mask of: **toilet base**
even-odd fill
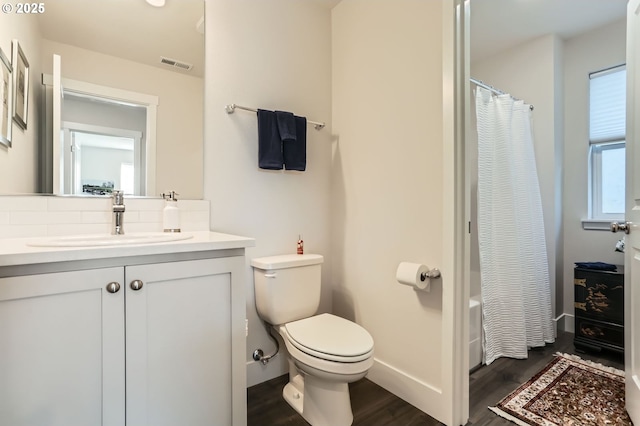
[[[301,415],[303,411],[304,397],[304,380],[301,375],[296,375],[293,380],[290,380],[285,386],[283,390],[283,397],[288,404],[297,412]]]
[[[313,376],[296,374],[283,389],[283,397],[305,420],[313,426],[350,426],[353,422],[353,417],[350,400],[348,384],[321,380]]]

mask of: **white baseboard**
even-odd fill
[[[572,333],[575,333],[575,319],[574,315],[564,313],[557,318],[553,320],[556,324],[556,329],[559,330]]]
[[[422,381],[378,359],[374,359],[374,365],[367,374],[367,378],[402,399],[424,412],[440,421],[446,417],[442,411],[446,405],[443,400],[443,396],[441,390]]]

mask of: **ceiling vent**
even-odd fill
[[[184,70],[189,71],[193,68],[193,65],[188,63],[179,61],[177,60],[161,56],[160,62],[166,65]]]

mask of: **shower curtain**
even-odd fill
[[[528,105],[507,95],[493,96],[488,90],[478,87],[476,91],[476,106],[478,141],[478,237],[480,260],[484,336],[483,343],[484,360],[487,365],[500,357],[527,358],[527,348],[541,346],[555,341],[551,307],[550,286],[542,208],[531,130],[531,113]]]

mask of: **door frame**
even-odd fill
[[[454,286],[449,299],[443,300],[443,316],[444,330],[451,330],[451,335],[443,334],[443,355],[453,354],[450,362],[443,356],[443,373],[451,375],[442,382],[451,384],[450,393],[451,425],[465,425],[469,418],[469,308],[470,286],[469,272],[470,252],[470,235],[468,231],[470,216],[468,175],[466,171],[466,152],[465,133],[469,123],[470,57],[470,0],[450,0],[444,6],[443,39],[443,80],[444,164],[453,164],[453,171],[444,175],[444,217],[453,217],[452,226],[443,228],[444,250],[452,256],[451,262]],[[452,311],[448,314],[447,307],[451,307]]]
[[[157,96],[121,89],[65,78],[61,78],[62,93],[70,92],[79,95],[102,98],[130,105],[143,106],[146,110],[145,153],[145,195],[156,194],[156,139],[157,111],[159,100]],[[56,169],[59,163],[55,161],[52,156],[45,164],[53,169],[50,174],[45,166],[46,176],[43,180],[44,189],[52,186],[52,193],[61,195],[60,175],[61,171]],[[48,74],[42,74],[42,84],[49,88],[53,88],[54,98],[56,95],[56,89],[53,75]],[[48,156],[57,153],[55,143],[53,152],[46,151]],[[53,121],[60,121],[62,116],[58,113],[59,117],[52,116]],[[46,137],[54,139],[60,135],[53,134]],[[45,126],[48,130],[54,123],[50,123]],[[51,119],[48,113],[45,120]]]

